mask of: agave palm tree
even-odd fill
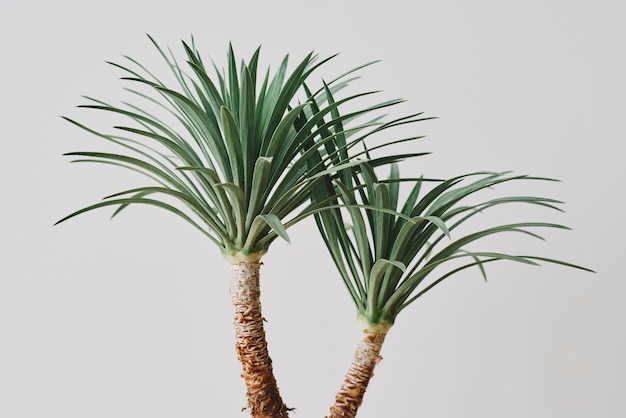
[[[539,228],[566,229],[563,225],[543,222],[525,222],[497,225],[452,238],[454,232],[477,214],[498,206],[519,203],[535,205],[558,210],[559,200],[533,196],[510,196],[490,199],[475,203],[464,204],[467,198],[485,189],[504,183],[526,180],[550,181],[550,179],[503,173],[472,173],[441,181],[422,179],[400,179],[397,165],[392,165],[391,176],[385,181],[379,181],[373,169],[365,163],[352,169],[351,186],[334,180],[344,207],[316,214],[317,226],[357,309],[357,316],[363,335],[342,385],[330,410],[329,418],[355,417],[374,369],[380,358],[379,354],[386,336],[400,312],[444,280],[467,268],[477,267],[486,279],[484,267],[486,263],[504,260],[534,265],[542,261],[583,269],[587,269],[557,260],[534,256],[514,255],[500,252],[471,250],[467,246],[496,234],[518,232],[540,238],[532,229]],[[408,181],[414,182],[412,188],[403,204],[399,207],[400,183]],[[425,183],[436,184],[420,197]],[[351,227],[343,228],[349,222]]]
[[[133,100],[116,106],[87,96],[88,103],[80,107],[116,115],[125,120],[110,133],[95,129],[69,118],[69,122],[114,145],[120,152],[81,151],[67,153],[77,162],[96,162],[120,167],[140,173],[150,181],[146,186],[120,191],[63,218],[58,223],[85,212],[109,206],[115,207],[114,217],[130,205],[143,204],[162,208],[185,220],[219,248],[225,260],[232,265],[230,291],[233,305],[236,347],[247,389],[248,409],[253,417],[287,417],[288,411],[279,393],[267,347],[260,304],[259,273],[262,258],[277,237],[289,240],[286,229],[326,205],[323,199],[312,204],[309,199],[310,191],[323,179],[354,164],[351,150],[371,135],[393,126],[419,120],[418,114],[382,124],[378,111],[401,102],[396,100],[365,106],[341,116],[338,109],[348,103],[355,108],[361,98],[374,92],[357,93],[335,101],[332,95],[351,83],[359,66],[312,90],[306,84],[312,73],[332,57],[320,60],[313,53],[309,54],[289,73],[287,55],[273,75],[269,70],[259,76],[259,48],[250,59],[239,64],[231,45],[228,51],[226,69],[211,76],[193,41],[182,43],[186,57],[185,64],[179,63],[171,51],[163,48],[150,38],[166,65],[176,87],[171,87],[134,59],[127,57],[124,64],[110,63],[125,73],[124,80],[132,85],[127,89]],[[372,162],[377,166],[402,157],[398,156]]]

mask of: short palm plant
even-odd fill
[[[535,205],[558,210],[559,202],[553,199],[530,196],[510,196],[485,200],[478,203],[466,203],[471,196],[499,184],[525,180],[549,181],[549,179],[513,175],[506,173],[477,173],[464,175],[433,183],[424,179],[400,180],[397,167],[393,164],[390,179],[379,181],[373,169],[365,163],[351,170],[352,176],[343,176],[348,184],[336,179],[334,187],[338,190],[343,208],[316,214],[318,228],[356,307],[359,323],[364,333],[328,418],[355,417],[375,366],[380,358],[379,354],[386,335],[401,312],[443,280],[467,268],[476,267],[485,275],[484,264],[504,260],[534,265],[542,261],[556,263],[571,267],[582,268],[565,262],[541,257],[516,255],[493,251],[476,251],[469,248],[474,243],[496,234],[518,232],[540,238],[532,229],[547,228],[565,229],[563,225],[541,222],[525,222],[500,225],[456,236],[457,229],[478,214],[498,206],[518,203]],[[410,192],[400,206],[400,183],[413,182]],[[434,184],[424,193],[425,184]]]
[[[383,124],[377,111],[400,102],[395,100],[364,107],[340,117],[338,109],[347,103],[356,104],[358,99],[373,92],[355,94],[336,101],[333,96],[353,79],[355,68],[312,91],[305,83],[311,74],[329,59],[320,60],[310,53],[289,73],[287,56],[274,74],[258,72],[259,49],[245,62],[238,63],[233,49],[229,47],[227,68],[211,76],[193,42],[182,44],[187,58],[184,64],[179,63],[171,52],[162,48],[150,38],[173,76],[175,87],[170,87],[137,61],[127,57],[127,64],[112,64],[124,72],[133,101],[118,106],[88,97],[89,103],[81,107],[116,115],[126,121],[110,133],[100,131],[68,118],[71,123],[113,144],[120,152],[81,151],[68,153],[75,161],[104,163],[138,172],[150,181],[146,186],[122,191],[106,197],[103,201],[74,212],[59,222],[96,208],[115,207],[114,216],[130,205],[143,204],[158,207],[179,216],[198,230],[220,250],[225,260],[232,265],[230,290],[233,304],[237,351],[247,389],[248,407],[252,417],[286,417],[288,411],[279,393],[267,347],[260,304],[259,273],[262,258],[277,237],[288,239],[286,229],[313,213],[317,213],[326,202],[309,203],[310,190],[322,179],[354,164],[348,152],[374,133],[392,126],[418,120],[418,115]],[[395,159],[391,158],[372,163],[384,164]]]

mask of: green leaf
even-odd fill
[[[244,162],[241,141],[236,123],[230,111],[224,106],[222,106],[220,113],[222,124],[224,131],[224,136],[226,147],[228,151],[228,155],[230,167],[231,168],[226,171],[231,175],[226,178],[232,178],[233,183],[244,186],[244,171],[242,165]]]
[[[236,239],[234,240],[237,248],[241,248],[244,242],[244,238],[246,233],[245,221],[246,217],[246,206],[244,194],[240,187],[232,183],[221,183],[216,185],[216,187],[221,188],[230,196],[230,203],[233,208],[234,219],[236,226]]]
[[[190,224],[217,245],[219,246],[223,244],[212,236],[182,211],[175,207],[166,203],[157,200],[133,197],[134,198],[129,198],[110,200],[91,205],[74,212],[57,221],[54,225],[57,225],[70,219],[78,215],[92,210],[109,206],[133,204],[146,204],[164,209],[178,216]]]
[[[286,241],[291,242],[288,235],[286,229],[277,216],[273,214],[263,214],[259,216],[277,235]]]
[[[238,221],[235,219],[233,207],[230,202],[223,187],[219,186],[221,182],[216,172],[212,169],[204,167],[178,167],[177,169],[181,171],[190,171],[198,174],[206,179],[208,185],[205,189],[210,198],[214,203],[216,208],[218,209],[226,227],[226,235],[233,237],[237,235],[238,227]]]
[[[546,262],[554,264],[562,265],[563,266],[577,269],[593,273],[595,273],[595,271],[586,267],[570,263],[555,259],[535,256],[520,256],[530,261],[534,260]]]
[[[251,183],[252,170],[252,166],[260,154],[260,140],[254,131],[255,125],[254,114],[255,116],[255,88],[251,73],[245,65],[242,69],[241,80],[239,118],[239,130],[243,160],[243,169],[244,191],[247,196],[251,194],[254,187]]]
[[[293,128],[293,123],[296,118],[302,109],[309,105],[305,103],[295,107],[294,109],[290,110],[280,122],[274,131],[268,144],[266,149],[261,149],[267,157],[272,157],[279,154],[277,152],[286,146],[285,140],[288,134]]]
[[[250,199],[248,204],[246,222],[246,226],[249,227],[263,205],[264,198],[267,194],[268,190],[268,181],[270,173],[272,158],[259,157],[255,164],[252,183]]]
[[[383,278],[388,271],[394,267],[398,269],[402,272],[406,271],[406,267],[405,264],[399,261],[383,259],[381,258],[376,261],[372,267],[368,281],[367,308],[366,315],[373,323],[381,319],[377,317],[381,306],[378,305],[379,301],[379,294],[382,289]]]

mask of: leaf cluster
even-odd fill
[[[401,102],[397,100],[363,106],[360,100],[376,92],[370,91],[336,99],[335,95],[355,79],[354,73],[369,64],[361,65],[312,90],[306,83],[313,73],[334,56],[321,60],[311,52],[289,72],[289,56],[285,57],[275,72],[259,70],[259,49],[247,60],[239,63],[231,44],[228,49],[226,69],[220,71],[215,64],[206,65],[194,42],[182,43],[186,60],[181,64],[169,49],[165,49],[149,38],[174,79],[176,85],[170,86],[133,58],[125,57],[125,64],[109,63],[126,73],[123,78],[133,99],[116,106],[87,96],[88,103],[79,107],[120,116],[125,122],[115,127],[115,133],[102,132],[70,118],[65,118],[75,125],[119,147],[119,152],[79,151],[67,153],[77,162],[96,162],[120,167],[140,173],[151,181],[146,186],[120,191],[63,218],[60,222],[94,209],[111,206],[116,207],[113,217],[130,205],[144,204],[162,208],[180,217],[200,231],[220,249],[226,259],[232,262],[259,260],[278,236],[288,240],[287,228],[319,210],[321,203],[310,204],[309,194],[315,185],[343,168],[350,167],[363,151],[354,151],[368,137],[388,128],[420,119],[415,115],[384,124],[378,111]],[[349,105],[358,109],[340,114],[339,109]]]
[[[467,247],[490,236],[518,232],[538,238],[536,228],[566,229],[562,225],[540,222],[502,224],[458,236],[457,229],[478,214],[502,205],[529,204],[559,211],[559,200],[533,196],[508,196],[468,204],[468,198],[495,186],[516,181],[551,181],[547,179],[501,173],[472,173],[445,180],[400,178],[396,162],[425,154],[418,152],[400,154],[389,152],[388,147],[421,139],[417,136],[372,143],[369,139],[392,128],[429,119],[418,113],[386,121],[380,112],[402,101],[392,100],[364,106],[360,103],[376,91],[340,96],[367,62],[313,88],[309,87],[312,74],[335,56],[321,59],[311,52],[289,71],[289,55],[284,58],[275,72],[259,70],[260,48],[248,60],[239,62],[230,45],[224,70],[205,63],[193,40],[182,43],[186,61],[180,63],[172,52],[150,39],[176,84],[171,86],[133,58],[125,57],[125,64],[109,63],[122,71],[132,99],[117,106],[87,96],[88,103],[79,107],[119,116],[124,122],[114,127],[115,133],[102,132],[67,117],[69,122],[114,145],[120,152],[82,151],[67,153],[77,162],[97,162],[141,173],[149,184],[111,194],[98,203],[77,210],[58,222],[101,207],[115,207],[114,216],[133,204],[145,204],[170,211],[192,225],[218,247],[229,262],[258,261],[278,236],[288,240],[287,228],[314,214],[317,226],[357,308],[359,316],[370,325],[393,323],[398,313],[443,280],[464,269],[475,266],[485,275],[484,264],[501,260],[532,264],[545,261],[581,268],[558,260],[488,251],[477,252]],[[389,179],[380,181],[374,170],[391,166]],[[400,186],[411,184],[409,195],[400,203]],[[372,156],[382,149],[382,157]]]
[[[497,185],[520,181],[552,181],[551,179],[501,173],[481,172],[462,175],[446,180],[400,178],[397,166],[392,164],[390,177],[382,182],[378,179],[372,167],[365,163],[351,172],[351,188],[338,180],[333,183],[338,192],[338,205],[334,210],[315,215],[317,226],[357,309],[360,319],[369,330],[385,329],[391,326],[400,312],[445,279],[469,267],[477,267],[486,280],[485,263],[504,260],[534,265],[542,261],[588,270],[559,260],[534,256],[516,255],[495,251],[472,251],[469,246],[490,236],[512,233],[520,233],[542,239],[535,229],[568,229],[562,225],[544,222],[522,222],[496,225],[468,233],[456,234],[460,226],[465,224],[478,214],[502,205],[521,204],[535,205],[558,211],[561,201],[537,196],[510,196],[473,201],[469,198]],[[406,198],[400,203],[400,184],[410,184],[411,188]]]

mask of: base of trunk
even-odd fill
[[[376,364],[382,359],[379,354],[387,332],[374,332],[365,330],[363,337],[356,350],[351,366],[345,377],[343,384],[338,392],[336,396],[335,403],[330,409],[330,415],[325,418],[355,417],[373,373]]]
[[[243,262],[232,266],[232,272],[230,290],[233,305],[236,340],[236,350],[242,366],[242,373],[247,389],[248,409],[252,418],[288,418],[287,409],[281,398],[273,372],[272,362],[269,356],[263,323],[260,300],[259,272],[261,263],[256,262],[248,263]]]

